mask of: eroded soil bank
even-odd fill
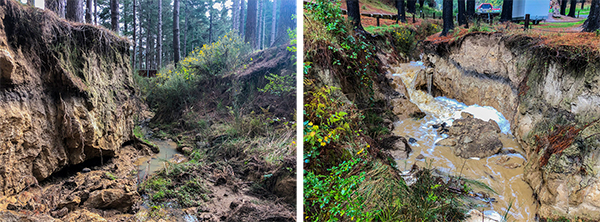
[[[425,54],[423,59],[425,66],[432,68],[431,79],[431,91],[434,96],[443,96],[463,102],[467,105],[475,104],[493,107],[502,113],[511,123],[511,131],[524,150],[527,160],[522,178],[532,187],[538,207],[537,212],[542,218],[568,217],[596,220],[600,219],[600,185],[597,180],[600,167],[598,160],[598,152],[600,145],[600,125],[597,121],[600,117],[600,63],[596,53],[583,50],[556,48],[539,45],[536,39],[520,36],[509,36],[498,33],[472,33],[451,42],[438,43],[424,42]],[[427,77],[423,76],[416,84],[416,88],[427,89]]]
[[[197,92],[201,98],[178,112],[177,118],[155,130],[155,138],[177,148],[176,159],[152,162],[168,168],[140,177],[139,162],[146,162],[159,151],[150,146],[147,139],[136,135],[134,128],[137,121],[149,118],[148,111],[139,96],[130,66],[128,41],[101,27],[68,22],[59,18],[52,12],[25,6],[13,0],[0,0],[0,221],[261,221],[295,221],[295,150],[292,146],[294,135],[279,119],[287,116],[286,124],[292,124],[294,99],[258,92],[257,88],[264,87],[269,81],[264,78],[266,74],[292,75],[292,54],[283,46],[251,54],[254,60],[233,74],[210,79],[210,90]],[[232,106],[235,101],[245,110],[234,120],[226,106]],[[235,136],[248,133],[238,129],[246,129],[254,133],[243,140]],[[153,183],[149,178],[169,179],[171,183]],[[175,192],[160,196],[160,189],[164,188]],[[270,113],[254,120],[254,112]],[[233,94],[253,95],[241,100]],[[155,195],[160,200],[149,204]],[[181,203],[182,198],[189,202]]]

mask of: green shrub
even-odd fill
[[[394,40],[394,46],[395,44],[397,50],[407,55],[413,51],[416,45],[415,35],[415,31],[407,27],[400,27],[399,29],[395,30],[393,34]]]
[[[353,221],[370,221],[373,215],[372,212],[363,209],[364,198],[356,192],[360,185],[365,179],[365,172],[361,172],[357,175],[351,175],[350,173],[361,159],[357,158],[350,161],[345,161],[338,166],[329,169],[330,173],[328,176],[324,175],[316,175],[310,171],[305,175],[304,184],[310,189],[305,189],[304,197],[307,208],[313,209],[308,212],[316,214],[306,218],[309,221],[340,221],[340,218],[349,218]]]
[[[232,32],[230,32],[221,37],[214,43],[197,48],[175,66],[167,66],[161,70],[148,86],[147,96],[147,100],[150,105],[157,113],[157,115],[166,115],[161,117],[169,119],[167,115],[179,112],[182,109],[193,102],[197,96],[200,87],[205,87],[200,85],[200,81],[230,73],[231,70],[235,70],[242,66],[244,62],[242,58],[251,51],[249,45],[244,42],[242,38]]]

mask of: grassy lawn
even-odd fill
[[[396,24],[392,24],[394,25],[388,25],[374,26],[370,26],[364,27],[365,30],[370,33],[376,33],[387,32],[400,28],[400,25]]]
[[[590,10],[590,6],[585,6],[583,10],[581,9],[579,3],[576,8],[576,12],[575,15],[577,15],[579,11],[579,15],[589,15]],[[570,7],[567,7],[565,15],[566,14],[568,15],[570,11]]]
[[[579,26],[583,24],[585,20],[582,20],[577,22],[559,23],[554,23],[546,26],[542,26],[539,28],[567,28]]]

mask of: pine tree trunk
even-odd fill
[[[581,10],[583,10],[585,5],[586,0],[582,0],[581,5]]]
[[[453,19],[453,4],[452,0],[444,0],[443,3],[443,30],[441,34],[441,36],[446,36],[450,30],[454,28]]]
[[[263,15],[261,33],[261,49],[264,49],[266,45],[265,42],[267,41],[266,28],[266,9],[263,9]]]
[[[416,13],[416,0],[407,0],[407,12],[412,13]]]
[[[133,0],[133,14],[132,12],[133,20],[133,45],[132,62],[132,66],[135,70],[136,64],[136,48],[137,44],[136,39],[137,26],[136,21],[136,0]]]
[[[419,6],[422,10],[423,6],[424,8],[425,0],[419,0]]]
[[[173,7],[173,42],[174,58],[174,62],[177,66],[177,64],[180,60],[180,48],[179,39],[180,35],[179,22],[179,0],[174,0]]]
[[[583,27],[583,32],[593,32],[599,29],[600,27],[600,1],[593,0],[590,7],[590,12],[588,17],[586,21],[584,22]]]
[[[258,6],[258,17],[257,15],[258,21],[258,28],[257,33],[258,31],[257,41],[257,45],[259,50],[262,49],[262,43],[263,31],[262,33],[264,19],[263,17],[263,13],[264,1],[260,1],[259,5]]]
[[[296,1],[290,1],[284,0],[286,1],[279,1],[279,18],[277,22],[276,36],[273,45],[274,46],[285,44],[289,42],[289,37],[287,33],[287,28],[295,28],[295,21],[291,18],[295,13],[296,5]]]
[[[575,18],[576,16],[576,10],[577,0],[571,0],[570,3],[570,10],[568,16]]]
[[[110,0],[111,6],[110,5],[111,13],[111,26],[113,31],[118,33],[119,31],[119,4],[118,0]]]
[[[85,17],[86,23],[91,23],[92,21],[92,0],[86,0],[86,10]]]
[[[514,0],[504,0],[502,10],[500,22],[511,21],[512,19],[513,1]]]
[[[466,10],[467,18],[468,20],[472,20],[474,18],[475,12],[475,0],[467,0]]]
[[[239,33],[239,12],[240,0],[233,0],[232,11],[232,29],[236,34]]]
[[[162,66],[162,34],[163,36],[162,29],[162,24],[163,26],[162,19],[162,0],[158,0],[158,35],[157,33],[158,47],[157,59],[158,64],[157,68],[160,69]]]
[[[54,12],[61,18],[65,18],[65,0],[45,0],[45,8],[50,10]]]
[[[465,0],[458,0],[458,24],[460,25],[458,26],[467,24],[467,20],[465,10]]]
[[[75,22],[83,22],[83,5],[81,0],[67,0],[66,10],[66,14],[65,16],[67,20]]]
[[[190,1],[186,2],[184,11],[185,11],[184,21],[183,36],[183,50],[182,50],[184,57],[187,56],[187,41],[188,29],[189,11],[189,5]]]
[[[143,61],[142,46],[143,46],[142,42],[143,36],[143,28],[141,24],[141,21],[143,21],[143,14],[141,4],[141,2],[139,2],[139,7],[140,11],[139,15],[140,19],[139,33],[138,44],[139,49],[138,50],[139,54],[138,61],[138,69],[142,69]]]
[[[98,16],[97,9],[97,0],[94,0],[94,24],[98,25],[96,24],[98,24],[97,20]]]
[[[560,9],[560,15],[566,15],[567,1],[569,0],[561,0]]]
[[[256,49],[256,23],[257,0],[248,0],[247,13],[245,32],[245,42],[249,43],[251,44],[253,49]]]
[[[276,33],[277,15],[276,11],[277,7],[276,4],[277,0],[273,0],[272,16],[271,33],[271,40],[269,45],[272,47],[275,41]]]
[[[354,27],[354,29],[358,29],[360,30],[364,29],[362,27],[360,15],[360,8],[359,1],[357,0],[346,0],[348,16],[352,23]]]
[[[145,55],[145,66],[147,70],[151,69],[152,55],[151,57],[152,51],[152,46],[151,31],[152,25],[151,23],[152,19],[150,11],[151,11],[150,5],[153,3],[151,2],[148,4],[146,4],[146,30]]]
[[[245,16],[246,9],[245,7],[246,5],[244,0],[241,0],[240,15],[239,24],[240,30],[239,32],[241,37],[244,38],[245,35],[246,15]]]
[[[396,7],[398,11],[397,20],[399,20],[401,22],[406,23],[406,13],[405,9],[404,0],[396,0]]]

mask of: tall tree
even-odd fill
[[[446,36],[450,30],[454,28],[453,19],[453,1],[451,0],[443,0],[443,30],[441,34],[441,36]]]
[[[177,64],[180,60],[180,48],[179,39],[180,35],[179,31],[179,0],[174,0],[173,7],[173,41],[174,59],[174,63]]]
[[[111,13],[111,24],[112,30],[118,33],[119,29],[119,4],[118,0],[110,0],[111,6],[110,5]]]
[[[475,0],[467,0],[466,10],[467,18],[468,20],[472,20],[474,18],[475,12]]]
[[[502,9],[500,21],[503,22],[507,21],[511,21],[512,19],[513,1],[514,0],[504,0]]]
[[[570,10],[568,16],[575,18],[576,7],[577,5],[577,0],[571,0],[570,3]]]
[[[190,1],[186,1],[185,3],[185,7],[184,12],[185,13],[184,18],[184,24],[183,33],[184,31],[183,38],[183,55],[186,56],[187,56],[187,42],[188,32],[189,26],[188,28],[189,22],[189,15]]]
[[[569,0],[559,0],[561,1],[560,6],[560,15],[566,15],[567,1]]]
[[[97,5],[97,0],[94,0],[94,24],[98,25],[96,24],[98,24],[97,18],[98,20]]]
[[[404,23],[406,22],[406,15],[404,3],[406,1],[402,0],[396,0],[396,7],[398,11],[397,20],[398,20]]]
[[[263,13],[264,1],[258,1],[260,2],[258,5],[258,17],[257,15],[258,21],[258,28],[257,33],[258,31],[257,43],[258,49],[262,49],[262,44],[263,30],[263,26],[264,20]]]
[[[590,12],[586,21],[584,22],[583,27],[583,32],[593,32],[599,29],[600,29],[600,1],[594,0],[592,0],[590,8]]]
[[[66,10],[66,14],[65,16],[67,20],[75,22],[83,22],[83,1],[81,0],[67,0]]]
[[[137,26],[136,19],[136,0],[133,0],[133,39],[133,47],[132,60],[132,64],[135,70],[136,64],[136,48],[137,44],[136,39]]]
[[[245,5],[246,5],[244,0],[241,0],[240,19],[239,28],[240,26],[240,30],[239,32],[241,37],[244,37],[245,35],[245,25],[247,21],[246,18],[245,11],[246,13]]]
[[[360,15],[360,8],[359,1],[357,0],[346,0],[348,16],[350,19],[355,29],[356,29],[362,30],[363,28],[362,27]]]
[[[277,5],[277,0],[273,0],[272,15],[271,32],[271,40],[269,45],[272,47],[275,41],[276,33],[277,15]]]
[[[285,44],[289,42],[289,38],[287,32],[288,29],[292,29],[296,26],[294,21],[292,17],[295,13],[296,1],[290,1],[284,0],[286,1],[279,1],[279,18],[277,22],[277,25],[275,41],[272,45],[273,46]]]
[[[425,0],[419,0],[419,6],[422,10],[423,6],[424,8]]]
[[[141,2],[143,0],[140,0],[139,5],[140,10],[139,15],[139,22],[140,20],[139,28],[138,49],[139,54],[138,61],[138,69],[142,69],[143,61],[143,56],[144,56],[142,52],[143,51],[142,47],[143,47],[142,41],[143,37],[143,30],[142,21],[146,20],[144,18],[143,8]]]
[[[150,1],[146,6],[146,30],[145,55],[146,63],[145,65],[146,69],[152,69],[152,60],[153,46],[153,42],[151,34],[151,30],[153,29],[152,22],[151,10],[152,2]]]
[[[65,18],[65,0],[45,0],[45,8],[50,10],[56,13],[59,17],[64,18]]]
[[[416,13],[416,0],[407,0],[407,12],[412,13]]]
[[[86,0],[86,10],[85,17],[86,23],[92,23],[92,0]]]
[[[163,25],[162,20],[162,12],[163,14],[162,5],[162,0],[158,0],[158,32],[157,36],[158,46],[157,45],[158,51],[157,56],[158,56],[157,60],[158,64],[157,68],[160,69],[162,65],[162,35],[163,37],[162,28]]]
[[[256,27],[255,29],[257,22],[256,23],[257,15],[256,17],[257,9],[257,0],[248,0],[247,12],[245,37],[245,42],[249,43],[251,44],[253,49],[256,49]]]
[[[236,33],[238,33],[239,29],[239,14],[240,0],[233,0],[232,11],[232,30]]]
[[[467,20],[465,10],[465,0],[458,0],[458,24],[460,25],[458,26],[467,24]]]
[[[586,0],[582,0],[581,3],[581,10],[583,10],[585,5]]]

